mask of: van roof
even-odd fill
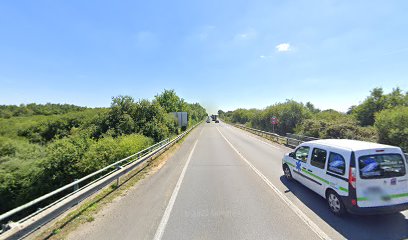
[[[372,149],[385,149],[383,148],[391,149],[389,148],[395,149],[399,149],[398,147],[387,145],[375,143],[356,140],[342,139],[325,139],[321,140],[316,140],[306,142],[308,143],[312,143],[327,146],[340,148],[347,149],[353,151],[365,150]]]

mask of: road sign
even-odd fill
[[[278,117],[273,116],[272,118],[271,116],[271,124],[273,125],[277,125],[279,122],[277,118]]]

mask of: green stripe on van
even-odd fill
[[[408,193],[403,193],[401,194],[394,194],[388,196],[391,198],[395,198],[408,197]]]
[[[408,193],[403,193],[401,194],[394,194],[388,195],[386,196],[394,199],[397,198],[408,197]],[[371,201],[366,197],[361,197],[356,199],[359,201]]]
[[[348,193],[349,192],[348,189],[341,187],[339,187],[339,190],[343,191]]]
[[[320,177],[306,170],[303,170],[302,168],[302,172],[303,172],[327,184],[331,185],[335,185],[335,183],[332,183],[327,180]],[[349,192],[348,189],[341,187],[339,187],[339,190],[343,191],[348,193]],[[285,161],[285,163],[289,165],[289,166],[296,167],[295,165],[289,162]]]
[[[302,173],[303,172],[323,182],[327,184],[330,184],[330,182],[310,172],[306,170],[302,169]]]

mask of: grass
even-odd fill
[[[94,196],[86,200],[75,209],[61,219],[51,223],[44,228],[47,228],[34,237],[37,239],[45,239],[50,240],[67,238],[68,234],[78,228],[82,224],[94,221],[97,213],[107,205],[117,198],[126,194],[126,191],[137,184],[140,180],[145,178],[148,175],[158,171],[165,162],[179,149],[185,138],[184,138],[157,157],[151,160],[146,162],[126,175],[121,177],[119,185],[116,185],[116,182],[105,188]]]

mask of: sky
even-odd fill
[[[208,113],[215,113],[219,108],[225,111],[240,108],[264,108],[275,103],[291,99],[302,102],[311,102],[318,108],[345,111],[351,106],[361,103],[374,87],[382,87],[386,93],[397,87],[408,90],[408,1],[357,1],[314,0],[296,1],[251,0],[161,1],[111,1],[71,0],[27,1],[1,0],[0,5],[0,104],[43,103],[66,103],[92,107],[106,107],[110,105],[112,96],[129,95],[137,99],[151,99],[165,89],[173,89],[188,102],[198,102],[207,108]]]

